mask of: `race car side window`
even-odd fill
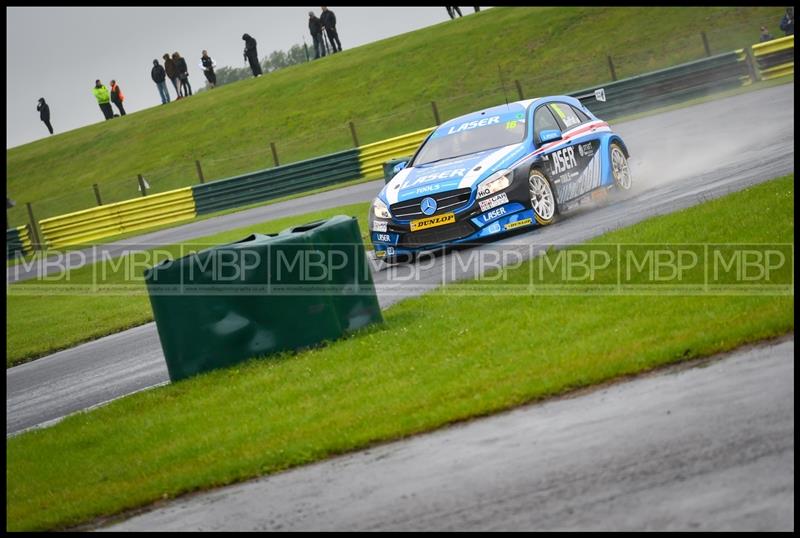
[[[576,107],[572,106],[569,108],[571,108],[581,121],[581,123],[584,123],[590,121],[590,119],[583,111]]]
[[[540,145],[540,133],[544,130],[560,130],[562,129],[547,106],[543,105],[536,110],[534,117],[534,135],[536,144]]]
[[[549,105],[553,112],[564,126],[565,130],[568,130],[580,124],[581,120],[577,114],[574,111],[571,106],[565,103],[555,102]]]

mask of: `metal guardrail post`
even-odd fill
[[[138,180],[140,189],[143,197],[147,195],[147,190],[145,185],[143,176],[140,174],[138,174]]]
[[[202,185],[205,182],[203,173],[200,161],[199,160],[195,160],[196,168],[199,180]]]
[[[434,117],[436,125],[440,125],[442,123],[441,122],[438,109],[435,101],[431,101],[431,104]]]
[[[354,144],[355,147],[359,147],[360,145],[358,140],[354,123],[351,121],[349,121],[349,125]]]
[[[617,77],[614,64],[610,55],[607,55],[607,60],[610,71],[611,76],[613,81],[617,81]]]
[[[275,144],[274,142],[270,142],[270,145],[273,159],[275,167],[279,166],[279,160]]]
[[[93,187],[93,189],[97,203],[98,207],[99,206],[103,205],[102,202],[98,184],[94,182]]]
[[[705,51],[707,57],[709,57],[712,55],[706,33],[703,31],[701,31],[701,36],[703,43]]]
[[[31,203],[26,203],[29,220],[29,229],[31,233],[31,237],[32,247],[35,250],[42,250],[42,244],[41,246],[40,236],[35,217],[33,212]]]
[[[749,76],[752,82],[757,82],[759,79],[759,71],[756,67],[755,61],[753,57],[752,50],[750,46],[744,47],[745,60]]]
[[[519,97],[520,100],[524,100],[524,96],[520,81],[515,79],[515,84]]]

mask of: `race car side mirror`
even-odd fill
[[[540,135],[540,139],[541,143],[546,143],[551,141],[558,140],[562,139],[562,132],[556,129],[554,130],[545,130],[541,131]]]

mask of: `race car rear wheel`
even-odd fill
[[[538,169],[535,168],[530,171],[529,181],[531,204],[537,222],[541,225],[547,225],[552,223],[557,212],[557,204],[553,189],[547,177]]]
[[[619,189],[627,191],[631,188],[632,182],[630,170],[627,160],[623,151],[617,143],[612,143],[610,146],[610,156],[612,171],[614,178],[615,184]]]

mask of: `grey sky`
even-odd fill
[[[205,79],[198,65],[202,49],[207,49],[219,66],[244,67],[241,34],[248,33],[257,39],[260,58],[277,49],[286,50],[304,39],[311,44],[307,23],[309,9],[319,14],[320,7],[183,7],[79,8],[41,7],[35,8],[7,7],[7,148],[50,136],[36,111],[37,99],[44,96],[51,109],[51,120],[56,134],[103,120],[91,90],[97,77],[107,86],[110,79],[116,79],[125,95],[125,108],[128,113],[160,105],[157,89],[149,74],[153,59],[160,59],[164,53],[177,51],[187,58],[192,89],[204,87]],[[337,26],[343,50],[449,20],[444,7],[382,8],[328,6],[337,15]],[[465,17],[473,12],[473,8],[461,8]],[[174,88],[170,87],[171,98],[175,97]]]

